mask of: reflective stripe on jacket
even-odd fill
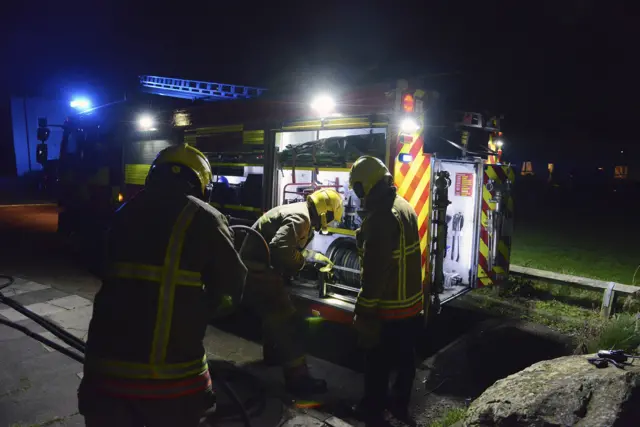
[[[361,289],[357,299],[355,313],[364,316],[371,315],[381,319],[389,320],[413,317],[422,311],[424,302],[422,282],[421,255],[417,216],[411,205],[398,195],[391,202],[372,211],[364,218],[361,228],[357,232],[356,237],[361,264]]]
[[[121,208],[116,214],[107,238],[106,271],[102,286],[95,299],[93,317],[90,324],[84,375],[102,379],[102,387],[116,394],[150,397],[172,397],[186,393],[193,393],[211,388],[203,340],[208,322],[215,311],[225,304],[236,305],[240,303],[247,270],[233,247],[233,235],[224,216],[207,204],[191,196],[165,194],[145,190]]]
[[[313,237],[309,209],[306,201],[278,206],[265,213],[253,226],[264,238],[269,246],[271,258],[271,265],[279,272],[289,274],[295,273],[304,267],[305,261],[302,251]],[[241,252],[246,259],[260,261],[264,260],[263,244],[254,236],[250,235],[245,240]]]

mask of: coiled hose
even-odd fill
[[[47,339],[25,327],[14,322],[0,318],[0,324],[13,328],[38,341],[54,349],[80,363],[84,363],[84,357],[86,346],[85,342],[65,330],[47,319],[32,312],[21,304],[2,293],[2,290],[10,286],[15,283],[15,279],[11,276],[5,275],[0,275],[0,279],[6,280],[5,283],[0,284],[0,303],[7,305],[37,323],[76,351],[68,349],[51,340]],[[252,427],[251,420],[245,406],[228,382],[211,372],[213,377],[237,408],[241,415],[245,427]],[[230,227],[232,229],[242,229],[259,237],[263,243],[267,255],[267,259],[271,259],[268,245],[266,241],[260,233],[250,227],[242,225],[235,225]]]
[[[333,241],[327,250],[326,256],[334,263],[334,265],[360,271],[360,263],[357,251],[356,243],[353,239],[341,237]],[[356,273],[337,269],[333,269],[333,273],[337,281],[351,287],[360,287],[360,275]]]

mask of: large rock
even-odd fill
[[[568,356],[537,363],[521,371],[496,382],[471,404],[464,422],[465,426],[515,426],[555,427],[566,426],[597,427],[640,426],[640,362],[623,370],[610,365],[606,368],[599,369],[587,362],[587,356]]]

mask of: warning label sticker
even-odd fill
[[[455,182],[455,196],[470,197],[473,195],[473,173],[456,173]]]

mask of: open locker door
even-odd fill
[[[480,237],[478,251],[478,260],[476,288],[498,284],[508,279],[510,261],[511,243],[511,238],[513,230],[514,206],[511,189],[514,183],[515,175],[514,169],[508,165],[488,164],[483,167],[482,197],[481,210]]]
[[[480,238],[480,230],[483,175],[483,165],[481,161],[453,160],[436,159],[434,163],[434,185],[439,172],[447,172],[450,181],[446,192],[448,203],[443,218],[446,222],[446,231],[440,245],[435,244],[436,249],[432,253],[431,264],[434,272],[432,279],[435,286],[439,288],[439,299],[441,304],[448,302],[476,287],[478,268],[478,250]],[[437,213],[434,206],[432,226],[433,243],[438,241]],[[438,250],[443,256],[442,262],[437,257]],[[438,277],[438,268],[442,268],[442,276]]]

